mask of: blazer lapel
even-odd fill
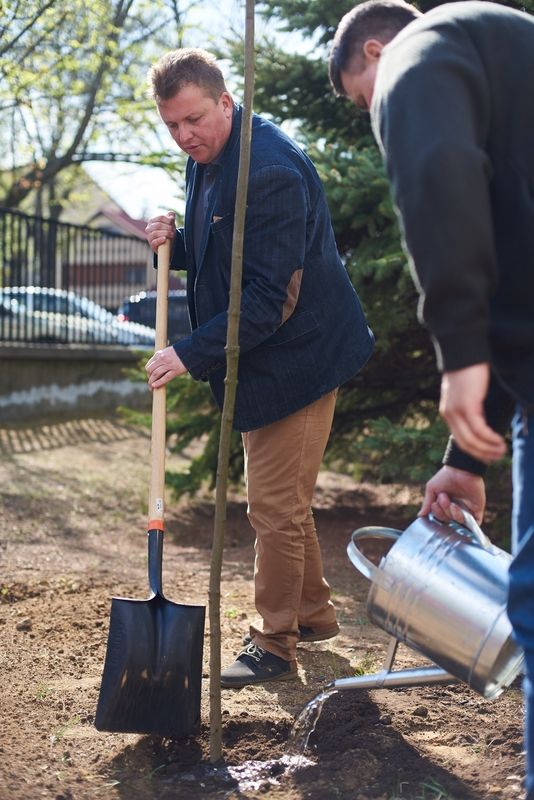
[[[210,194],[208,206],[202,230],[202,234],[201,241],[198,253],[197,275],[200,271],[203,263],[207,245],[213,216],[213,212],[219,191],[221,175],[219,167],[219,170]]]
[[[236,105],[234,110],[231,133],[222,156],[218,161],[218,172],[210,195],[209,202],[202,230],[200,246],[198,250],[198,261],[194,255],[195,251],[194,242],[195,221],[194,214],[202,171],[190,157],[188,165],[189,173],[186,172],[186,188],[187,192],[184,224],[187,250],[191,255],[189,262],[195,270],[195,279],[203,264],[209,237],[210,229],[213,218],[213,211],[220,195],[223,178],[223,172],[230,156],[239,142],[242,108]]]
[[[195,162],[191,160],[191,165],[190,172],[186,181],[186,201],[184,223],[186,246],[186,251],[191,255],[188,260],[190,264],[195,264],[194,253],[194,243],[193,239],[194,227],[194,211],[196,199],[198,193],[199,175],[199,171]]]

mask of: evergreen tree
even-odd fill
[[[341,389],[327,456],[340,467],[368,477],[397,478],[407,473],[399,459],[388,459],[392,432],[398,424],[405,441],[415,434],[422,438],[422,431],[435,421],[438,380],[433,353],[428,336],[416,320],[416,293],[400,245],[398,229],[381,158],[371,132],[368,116],[357,112],[347,102],[334,97],[327,76],[327,46],[342,15],[353,5],[349,2],[287,2],[262,4],[264,14],[277,17],[285,31],[310,38],[310,53],[291,52],[279,45],[279,37],[261,40],[257,45],[255,109],[289,130],[313,159],[327,192],[337,243],[377,338],[375,354],[361,375]],[[169,477],[178,491],[197,489],[201,478],[211,476],[215,465],[216,417],[204,415],[188,405],[191,393],[184,385],[178,386],[180,417],[176,424],[184,431],[184,408],[190,407],[197,427],[202,424],[208,437],[206,449],[193,463],[189,474]],[[427,477],[438,460],[446,437],[443,427],[432,450],[432,465],[429,464],[428,432],[423,449],[426,457],[418,473],[415,469],[414,445],[404,448],[412,479]],[[242,75],[242,42],[234,40],[224,44],[224,54],[231,58],[236,76]],[[240,463],[237,439],[234,461],[237,473]]]

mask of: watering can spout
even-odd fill
[[[330,683],[330,691],[340,691],[360,689],[401,688],[416,686],[423,684],[446,685],[459,682],[454,676],[437,666],[390,671],[386,669],[376,673],[338,679]]]

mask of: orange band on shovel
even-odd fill
[[[163,520],[149,520],[148,523],[148,530],[152,530],[156,529],[159,530],[164,531],[164,524]]]

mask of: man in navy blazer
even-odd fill
[[[332,638],[339,630],[324,573],[311,507],[312,496],[331,426],[338,387],[358,373],[371,354],[374,342],[356,294],[338,254],[324,192],[314,166],[300,148],[275,125],[254,114],[244,242],[242,295],[239,337],[240,354],[234,427],[243,433],[249,519],[256,533],[255,602],[262,624],[252,625],[235,663],[222,672],[222,686],[236,688],[249,684],[297,677],[296,643]],[[167,53],[150,71],[151,88],[161,117],[178,146],[189,155],[186,171],[186,206],[184,227],[176,231],[173,213],[150,219],[145,233],[154,252],[168,238],[172,240],[171,268],[186,270],[192,335],[158,352],[146,363],[150,388],[155,388],[188,371],[195,380],[208,380],[219,407],[223,405],[226,362],[226,344],[234,212],[239,156],[241,111],[228,92],[221,71],[211,55],[199,49],[183,49]]]

